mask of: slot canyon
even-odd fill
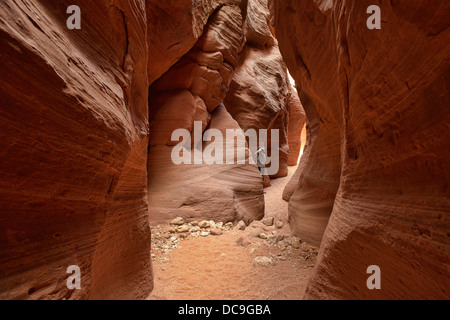
[[[313,300],[450,299],[450,1],[441,0],[69,0],[2,0],[0,4],[0,300],[107,300],[112,299],[189,300],[228,299],[251,300]],[[254,160],[262,141],[276,171],[266,174]],[[381,29],[369,29],[367,8],[374,4],[381,8]],[[81,274],[81,287],[75,291],[67,286],[68,266],[77,266]],[[381,271],[381,289],[368,288],[368,267],[376,265]],[[68,29],[68,6],[80,7],[81,28]],[[182,143],[176,132],[188,132],[192,138]],[[256,150],[247,134],[256,133]],[[182,154],[185,161],[178,163],[172,159]]]

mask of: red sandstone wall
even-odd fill
[[[309,154],[302,169],[297,189],[290,198],[290,214],[294,231],[303,238],[322,244],[316,268],[307,291],[308,298],[395,298],[409,298],[448,299],[450,283],[448,266],[449,256],[449,157],[449,75],[450,31],[448,27],[450,3],[443,1],[381,1],[382,30],[368,30],[366,9],[373,1],[338,0],[332,1],[275,1],[271,3],[273,19],[282,54],[297,83],[312,102],[305,110],[311,127],[313,122],[316,129],[308,146]],[[382,290],[368,290],[366,286],[366,268],[374,264],[380,266],[382,274]],[[329,224],[324,222],[331,213]]]
[[[43,1],[21,2],[7,0],[0,2],[0,55],[1,59],[0,98],[0,292],[0,299],[34,299],[147,298],[152,286],[146,179],[148,133],[147,87],[147,58],[145,1],[115,1],[115,6],[106,1]],[[77,4],[82,10],[82,30],[66,29],[66,7]],[[66,268],[72,264],[81,267],[81,290],[68,290],[66,286]]]

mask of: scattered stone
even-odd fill
[[[259,235],[259,239],[260,238],[265,240],[269,238],[268,237],[265,233],[260,233]]]
[[[244,221],[240,221],[238,224],[238,229],[240,230],[244,230],[246,229],[246,225]]]
[[[201,228],[197,226],[195,226],[191,228],[190,227],[189,232],[196,232],[201,230]]]
[[[294,237],[290,237],[287,239],[286,240],[288,244],[289,245],[296,249],[299,249],[301,246],[301,239],[297,237],[293,236]]]
[[[172,227],[171,227],[167,229],[167,232],[170,233],[176,233],[176,228]]]
[[[200,222],[199,222],[198,226],[201,228],[205,229],[210,227],[210,222],[205,220]]]
[[[184,224],[185,223],[183,218],[181,217],[180,217],[173,219],[170,223],[171,225],[175,225],[180,226]]]
[[[195,227],[196,225],[197,227],[199,223],[196,221],[192,221],[190,224]]]
[[[218,228],[222,229],[224,226],[223,222],[220,222],[216,224],[216,228]]]
[[[176,231],[179,233],[185,233],[189,232],[190,228],[186,225],[182,225],[182,226],[177,227]]]
[[[269,231],[269,228],[260,221],[256,221],[252,223],[252,227],[256,229],[261,229],[267,232]]]
[[[245,247],[251,244],[251,242],[241,237],[237,240],[236,239],[236,244],[242,247]]]
[[[209,222],[211,228],[215,228],[216,227],[216,223],[212,220],[210,221]]]
[[[264,256],[257,256],[259,257],[255,257],[253,261],[253,265],[255,266],[259,265],[260,266],[264,266],[266,267],[273,263],[273,260],[271,258]]]
[[[184,233],[180,235],[181,240],[182,239],[184,239],[188,238],[188,234]]]
[[[255,229],[254,229],[250,232],[250,236],[252,237],[259,238],[260,233],[261,235],[261,230]]]
[[[223,233],[224,232],[220,229],[218,228],[214,228],[210,230],[210,234],[216,236],[222,235]]]
[[[232,222],[229,222],[225,224],[225,227],[229,227],[232,228],[234,226]]]
[[[276,228],[280,229],[284,227],[284,223],[281,221],[277,221],[275,224]]]
[[[200,236],[205,237],[209,236],[209,232],[202,232],[201,231]]]
[[[270,217],[263,219],[262,222],[264,225],[269,226],[273,226],[274,224],[274,217]]]

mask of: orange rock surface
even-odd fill
[[[164,223],[180,216],[189,221],[205,219],[226,222],[231,222],[243,220],[248,223],[256,219],[261,219],[264,214],[263,187],[261,176],[256,166],[251,164],[226,164],[227,145],[232,144],[237,147],[239,142],[227,141],[226,129],[241,129],[221,103],[227,93],[241,51],[243,35],[242,12],[238,5],[228,5],[220,8],[212,15],[199,40],[187,54],[150,87],[150,123],[149,176],[149,196],[150,219],[153,223]],[[225,139],[218,141],[223,147],[224,164],[184,164],[178,165],[174,164],[171,157],[173,148],[178,142],[171,141],[173,131],[181,128],[189,131],[194,140],[194,121],[202,121],[202,133],[207,129],[219,130]],[[196,146],[201,152],[208,146],[209,142],[192,141],[191,156]],[[241,142],[246,146],[245,138],[241,137]],[[250,152],[245,148],[247,160]]]
[[[450,2],[439,0],[378,0],[381,11],[381,30],[367,29],[367,8],[374,2],[365,0],[198,0],[32,1],[2,0],[0,8],[0,299],[147,299],[153,288],[150,224],[164,224],[180,216],[182,221],[174,232],[186,240],[196,220],[214,227],[211,238],[197,230],[198,241],[187,248],[201,248],[199,252],[217,254],[210,246],[224,240],[218,247],[228,253],[206,259],[221,264],[202,270],[219,270],[247,253],[242,247],[233,259],[216,259],[231,252],[245,240],[226,236],[223,222],[240,222],[235,231],[246,228],[247,236],[278,242],[293,238],[293,249],[283,261],[283,253],[273,256],[269,247],[249,251],[247,258],[241,261],[237,279],[246,279],[245,273],[276,261],[267,271],[293,270],[280,278],[280,288],[273,288],[270,297],[305,297],[311,299],[448,299],[450,295],[450,189],[450,148],[450,88]],[[264,191],[271,183],[269,176],[263,179],[256,165],[247,162],[252,155],[241,129],[280,129],[280,151],[280,168],[271,178],[291,175],[302,148],[300,140],[306,117],[307,142],[298,169],[284,189],[283,199],[290,203],[279,204],[283,180],[272,181],[273,187]],[[184,129],[195,138],[184,145],[187,156],[202,150],[206,160],[200,164],[174,164],[172,154],[179,142],[171,136],[176,129]],[[276,280],[259,284],[254,273],[248,287],[239,291],[243,297],[260,297]],[[66,284],[68,267],[76,265],[81,271],[81,290],[70,290]],[[81,29],[67,29],[68,7],[75,4],[81,8]],[[381,269],[381,291],[367,288],[368,267],[375,265]],[[168,276],[169,280],[185,279],[183,261],[175,261],[178,277]],[[298,266],[294,257],[304,258],[302,278],[292,281]],[[233,164],[207,164],[213,157],[233,160]],[[171,241],[172,235],[159,233],[154,239]],[[289,79],[287,67],[295,80],[298,95]],[[206,298],[215,285],[196,295]],[[231,145],[235,147],[244,163],[238,163]],[[296,292],[290,280],[302,289]]]
[[[450,206],[448,185],[450,152],[447,146],[449,138],[449,75],[450,31],[448,27],[450,3],[439,1],[381,1],[382,30],[369,30],[366,26],[368,1],[343,0],[337,1],[271,1],[274,26],[282,54],[293,76],[306,98],[302,99],[308,120],[308,132],[311,136],[307,146],[307,155],[301,168],[296,191],[290,196],[289,211],[292,228],[303,239],[321,244],[317,265],[307,291],[307,297],[317,299],[411,299],[415,298],[448,299],[450,285],[449,268],[449,218]],[[371,265],[378,265],[381,270],[381,290],[368,290],[366,269]]]
[[[291,102],[291,90],[287,74],[287,70],[278,48],[276,40],[272,34],[268,23],[270,16],[266,1],[258,0],[249,0],[246,18],[244,22],[244,34],[246,42],[233,78],[231,82],[230,89],[224,101],[224,105],[243,130],[254,129],[268,129],[267,148],[268,155],[272,153],[271,144],[272,140],[271,129],[279,130],[279,148],[273,151],[279,153],[279,168],[277,172],[270,176],[274,178],[286,176],[289,150],[288,134],[289,112]]]
[[[145,298],[152,289],[152,278],[146,180],[148,138],[146,17],[144,1],[115,1],[115,6],[103,1],[76,1],[82,10],[82,30],[68,30],[66,26],[66,11],[72,1],[45,1],[21,2],[6,0],[0,3],[0,54],[1,58],[0,159],[0,299],[48,299]],[[81,290],[69,290],[66,285],[67,267],[77,265],[81,270]]]

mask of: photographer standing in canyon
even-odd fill
[[[264,182],[265,166],[267,159],[266,154],[267,152],[265,148],[261,147],[256,152],[257,161],[257,165],[261,173],[261,175]]]

